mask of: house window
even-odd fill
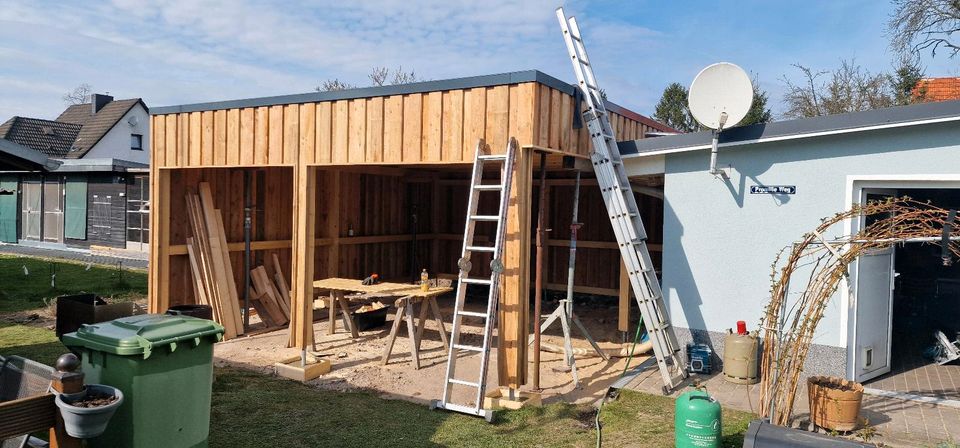
[[[143,136],[140,134],[131,134],[131,149],[134,150],[143,150],[142,143]]]

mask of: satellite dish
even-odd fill
[[[706,67],[695,77],[689,89],[688,98],[688,106],[691,113],[698,123],[708,128],[717,130],[732,127],[739,123],[747,114],[752,104],[753,98],[753,89],[751,81],[747,73],[737,65],[725,62],[719,62]]]
[[[127,121],[130,126],[132,127],[137,125],[139,121],[137,116],[135,115],[133,115],[129,117]]]

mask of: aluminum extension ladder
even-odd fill
[[[505,154],[484,154],[487,147],[483,139],[479,140],[475,154],[464,234],[462,257],[458,260],[459,271],[453,322],[442,400],[432,400],[431,409],[444,409],[483,417],[492,422],[493,414],[491,410],[482,409],[485,391],[492,333],[496,318],[500,278],[503,268],[502,258],[513,169],[518,144],[514,138],[510,138]],[[477,352],[481,355],[480,368],[475,380],[467,380],[456,377],[456,366],[459,351]],[[485,321],[481,346],[460,344],[461,327],[464,316]],[[467,288],[472,285],[489,286],[486,312],[464,311],[464,304]],[[468,276],[472,266],[471,255],[478,252],[492,253],[490,278],[475,278]],[[497,222],[493,247],[474,245],[475,224],[482,221]],[[499,210],[497,215],[477,215],[480,193],[495,193],[499,193]],[[475,404],[459,404],[451,402],[454,385],[476,389]],[[502,164],[499,184],[483,183],[484,163],[495,163]]]
[[[679,385],[688,376],[675,334],[667,315],[659,282],[646,245],[647,237],[631,185],[623,167],[621,157],[603,100],[575,18],[567,18],[561,7],[556,12],[567,48],[578,82],[578,88],[582,91],[585,105],[583,116],[590,134],[593,150],[591,156],[594,169],[618,243],[623,261],[656,357],[659,370],[662,376],[665,393]]]

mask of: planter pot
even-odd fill
[[[123,401],[123,394],[119,389],[104,385],[88,384],[83,392],[72,394],[57,394],[55,401],[63,419],[66,432],[69,436],[80,439],[87,439],[101,435],[105,430],[110,419]],[[93,407],[79,407],[72,404],[84,399],[91,394],[103,395],[117,397],[113,402],[103,406]]]
[[[863,395],[863,386],[859,383],[835,377],[815,376],[808,378],[807,385],[811,421],[818,426],[831,430],[840,431],[851,431],[856,428]]]

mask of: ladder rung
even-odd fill
[[[491,252],[491,253],[495,251],[495,248],[491,246],[467,246],[466,250],[473,252]]]
[[[476,278],[462,278],[461,281],[462,283],[469,284],[490,285],[491,283],[492,282],[488,279]]]
[[[463,311],[459,311],[458,314],[462,316],[474,317],[481,318],[485,318],[489,317],[484,313],[478,312]]]
[[[477,388],[481,387],[478,383],[461,380],[453,378],[450,378],[448,381],[453,384],[457,384],[459,385]]]
[[[502,189],[502,185],[500,184],[483,184],[481,185],[476,185],[475,184],[474,189],[482,191],[498,191]]]
[[[468,345],[454,344],[453,347],[455,349],[471,351],[478,352],[483,352],[485,348],[481,347]]]
[[[479,221],[490,221],[495,222],[500,220],[499,216],[495,215],[474,215],[470,216],[471,221],[472,220]]]
[[[486,155],[479,155],[477,158],[482,161],[505,161],[507,156],[505,155],[507,154],[490,154]]]

